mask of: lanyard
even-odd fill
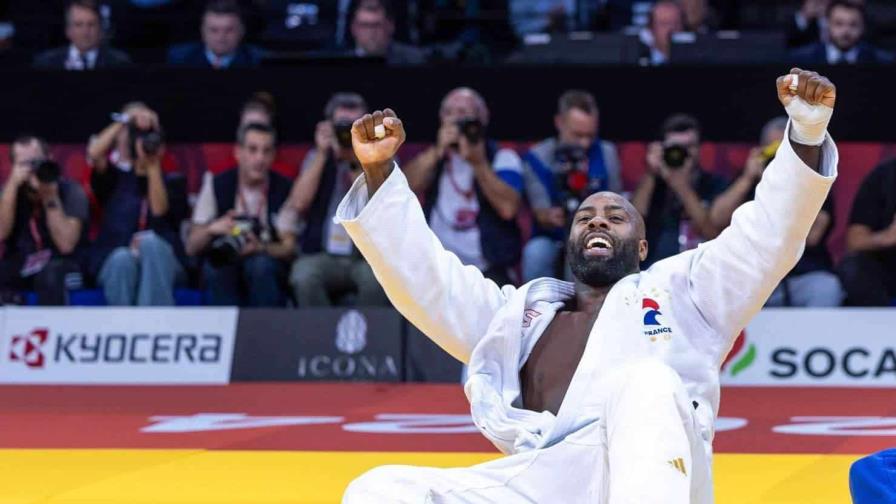
[[[454,191],[467,200],[473,200],[475,193],[474,184],[475,186],[475,178],[469,189],[462,189],[455,179],[452,167],[452,162],[450,159],[446,162],[445,167],[449,181]]]
[[[39,215],[39,211],[35,209],[29,221],[29,228],[37,250],[39,251],[43,249],[43,240],[39,231],[37,220],[37,216]]]
[[[242,208],[243,212],[250,216],[255,217],[261,220],[263,213],[266,209],[267,203],[267,184],[265,184],[262,191],[260,201],[255,212],[250,212],[250,210],[244,195],[242,186],[239,187],[238,194],[239,202]]]
[[[147,228],[148,218],[148,203],[146,198],[143,198],[141,202],[141,206],[139,218],[138,223],[138,228],[141,232]]]

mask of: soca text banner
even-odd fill
[[[836,309],[764,309],[750,324],[736,344],[723,369],[721,379],[723,385],[896,387],[896,309],[883,309],[840,308]]]

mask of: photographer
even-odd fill
[[[621,192],[620,166],[616,148],[610,143],[598,138],[599,111],[592,95],[582,90],[569,90],[560,96],[554,122],[558,135],[536,144],[523,158],[526,196],[535,216],[533,236],[523,249],[522,274],[525,282],[541,277],[562,277],[559,268],[569,226],[569,217],[578,207],[580,202],[590,194],[601,191]]]
[[[678,114],[666,119],[661,130],[662,142],[655,142],[648,146],[647,160],[647,171],[632,196],[632,203],[645,219],[647,239],[651,245],[643,267],[648,266],[659,260],[697,246],[700,242],[714,238],[720,231],[710,220],[709,209],[712,203],[727,187],[726,180],[700,169],[699,162],[701,131],[696,119],[688,115]]]
[[[113,123],[91,139],[88,148],[88,161],[92,168],[91,187],[103,213],[100,230],[87,259],[87,268],[103,289],[107,303],[114,306],[174,306],[174,284],[185,281],[183,246],[179,237],[179,228],[187,213],[186,180],[180,175],[163,173],[164,138],[157,114],[141,102],[133,102],[125,106],[120,114],[113,114]]]
[[[283,289],[286,262],[293,257],[295,250],[296,213],[286,203],[290,189],[290,180],[270,170],[276,154],[276,133],[269,125],[250,123],[239,128],[234,154],[239,166],[214,175],[206,173],[194,209],[191,227],[187,242],[187,252],[192,256],[202,256],[204,260],[203,275],[210,305],[229,306],[281,306],[285,304]]]
[[[332,222],[338,204],[343,198],[356,178],[362,173],[351,145],[351,127],[353,122],[367,112],[367,104],[360,95],[353,93],[336,93],[327,103],[324,111],[325,119],[317,124],[315,135],[315,146],[305,157],[300,175],[291,191],[290,204],[304,218],[305,224],[301,240],[302,256],[294,262],[290,276],[290,282],[300,307],[331,305],[334,298],[349,292],[357,292],[357,304],[361,306],[388,305],[388,300],[365,260],[353,246],[343,227]]]
[[[35,290],[40,305],[67,305],[67,290],[81,287],[81,276],[77,261],[73,257],[84,235],[88,218],[88,203],[84,192],[78,184],[61,178],[59,165],[50,159],[48,147],[42,139],[32,136],[21,136],[12,143],[10,151],[12,170],[0,196],[0,241],[4,242],[0,262],[0,288],[11,290]]]
[[[487,138],[486,131],[489,121],[489,112],[483,99],[477,92],[469,88],[457,88],[446,95],[440,106],[440,125],[436,143],[403,167],[411,188],[424,196],[423,207],[432,230],[448,250],[456,254],[464,264],[476,266],[489,278],[501,285],[519,283],[512,278],[513,270],[520,257],[521,239],[516,220],[523,193],[522,163],[518,155],[511,149],[499,149],[497,143]]]
[[[834,196],[829,194],[807,237],[805,250],[798,263],[780,283],[766,303],[767,306],[830,307],[839,306],[843,299],[844,293],[837,276],[833,271],[833,265],[826,243],[833,228]],[[756,187],[766,167],[771,161],[784,137],[787,124],[787,117],[778,117],[770,121],[763,127],[760,137],[760,146],[751,150],[742,174],[715,201],[710,210],[710,218],[715,228],[721,230],[729,225],[734,212],[741,204],[754,199]]]

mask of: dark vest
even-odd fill
[[[272,171],[268,173],[267,203],[266,208],[268,225],[271,232],[271,236],[274,241],[279,239],[275,225],[277,213],[288,198],[291,188],[291,183],[289,179]],[[217,205],[217,217],[221,217],[234,208],[238,185],[238,168],[232,168],[213,177],[213,189]]]
[[[41,205],[32,201],[29,197],[24,183],[17,193],[14,225],[6,242],[4,257],[23,257],[36,251],[37,247],[31,230],[31,218],[35,217],[36,230],[44,248],[50,249],[54,257],[61,256],[47,226],[46,215],[45,211]],[[70,188],[72,183],[63,179],[58,182],[59,195],[63,209],[69,197]],[[82,241],[86,234],[87,223],[82,223]]]
[[[522,246],[522,242],[518,226],[515,219],[507,220],[502,219],[483,193],[475,179],[473,186],[480,208],[476,221],[480,231],[480,239],[483,255],[489,266],[508,268],[515,266],[519,262]],[[434,180],[425,194],[423,209],[428,221],[439,195],[439,180],[444,170],[447,159],[443,159],[438,162]],[[489,140],[486,145],[487,157],[491,165],[498,151],[497,143]]]
[[[327,155],[326,162],[313,200],[305,215],[305,227],[301,239],[301,249],[304,254],[315,254],[324,251],[324,231],[326,219],[330,217],[329,210],[338,172],[337,163],[331,150]]]

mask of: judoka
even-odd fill
[[[647,253],[643,219],[620,195],[604,192],[588,196],[574,214],[566,250],[575,283],[541,277],[519,288],[496,285],[446,251],[428,227],[418,201],[393,158],[406,136],[401,122],[390,109],[364,116],[352,126],[353,147],[364,171],[339,206],[334,222],[341,223],[372,267],[393,304],[410,321],[453,356],[469,365],[464,389],[475,425],[507,457],[467,468],[381,467],[359,476],[345,491],[343,503],[496,503],[701,504],[713,502],[711,470],[712,442],[720,395],[719,368],[736,337],[799,258],[811,226],[836,176],[838,152],[827,131],[836,98],[835,85],[817,73],[796,69],[777,79],[777,94],[789,117],[786,139],[757,187],[755,200],[741,206],[718,238],[640,271],[639,264]]]

